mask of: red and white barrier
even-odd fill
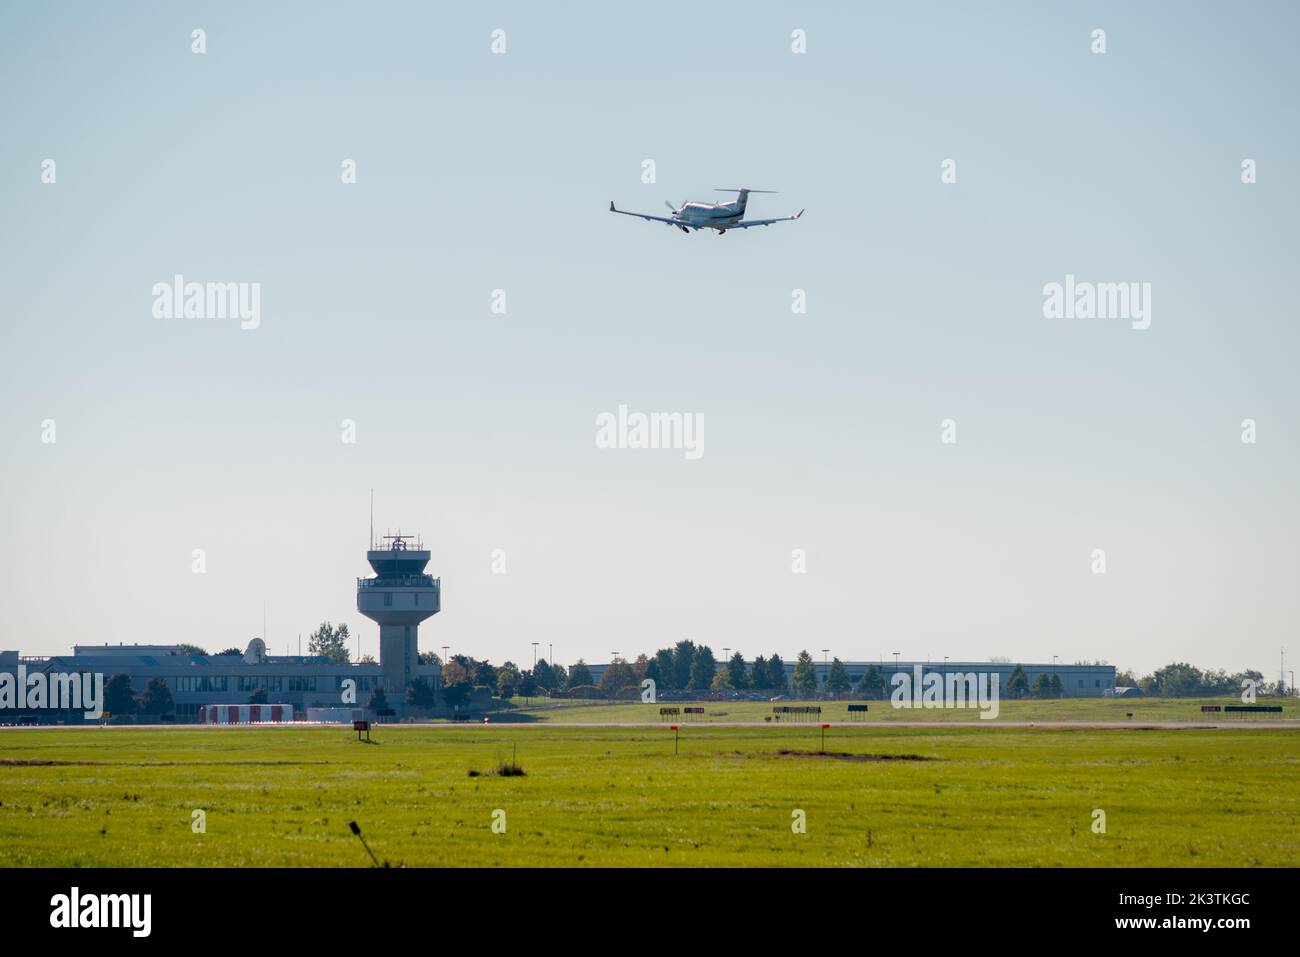
[[[241,705],[201,705],[198,713],[199,723],[226,724],[275,723],[293,722],[294,714],[293,706],[288,704],[243,704]]]

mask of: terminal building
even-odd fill
[[[381,664],[339,664],[318,656],[269,656],[262,640],[254,638],[243,655],[191,655],[178,645],[76,645],[71,655],[39,658],[22,657],[15,651],[0,652],[0,671],[15,671],[18,664],[26,665],[26,672],[102,674],[105,681],[119,673],[129,674],[133,691],[138,698],[153,677],[162,679],[172,693],[176,721],[197,721],[201,705],[245,704],[258,689],[264,690],[266,703],[291,704],[305,716],[306,708],[340,706],[348,689],[344,680],[355,681],[355,706],[364,708],[374,688],[384,684]],[[438,666],[420,669],[432,684],[440,679]],[[390,705],[396,700],[385,689]]]
[[[154,677],[168,685],[174,704],[171,721],[196,722],[203,705],[246,705],[257,691],[267,704],[292,705],[298,718],[305,718],[308,708],[366,707],[374,688],[383,687],[389,708],[399,717],[405,708],[405,690],[416,678],[426,681],[435,694],[434,716],[447,710],[441,694],[441,668],[418,663],[418,624],[440,611],[440,580],[424,572],[431,554],[405,535],[385,536],[387,547],[369,549],[366,555],[374,576],[357,579],[357,610],[380,626],[380,661],[376,664],[335,663],[322,656],[270,655],[262,638],[253,639],[243,654],[194,655],[179,645],[75,645],[70,656],[24,657],[16,651],[0,651],[0,672],[34,674],[102,674],[105,681],[119,672],[129,675],[137,699]],[[480,697],[470,702],[470,710],[479,710],[488,703]],[[30,715],[44,721],[52,715]],[[10,717],[0,712],[0,723]]]

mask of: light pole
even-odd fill
[[[536,684],[536,675],[537,653],[539,642],[531,642],[532,646],[533,646],[534,658],[533,668],[531,674],[533,684]]]
[[[829,693],[829,676],[828,655],[829,649],[822,649],[824,657],[823,682],[823,690],[825,693]]]
[[[895,670],[897,673],[899,666],[899,652],[894,650],[893,654],[895,658]]]

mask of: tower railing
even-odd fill
[[[412,575],[388,577],[357,578],[358,589],[382,587],[432,587],[440,590],[440,579],[421,574],[422,575]]]

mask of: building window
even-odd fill
[[[387,591],[384,595],[384,606],[392,606],[392,593],[387,593]]]

